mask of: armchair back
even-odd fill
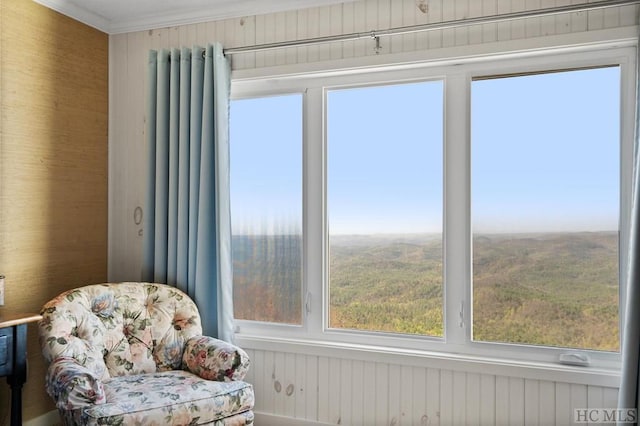
[[[42,352],[48,364],[61,357],[72,357],[102,380],[112,377],[180,369],[185,343],[189,338],[203,334],[197,306],[187,295],[178,289],[167,285],[146,283],[119,283],[91,285],[65,292],[49,302],[42,309],[43,320],[39,323]]]

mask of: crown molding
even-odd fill
[[[117,34],[213,21],[294,10],[325,6],[335,4],[356,1],[354,0],[286,0],[272,1],[254,0],[217,2],[209,7],[185,11],[177,7],[169,12],[142,14],[130,18],[111,20],[95,13],[68,0],[32,0],[38,3],[95,28],[108,34]]]
[[[109,33],[110,23],[107,19],[93,12],[78,6],[71,2],[66,0],[33,0],[33,1],[83,23],[106,33]]]

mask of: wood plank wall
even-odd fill
[[[541,424],[571,425],[571,408],[616,406],[617,388],[425,367],[405,366],[401,363],[375,362],[334,357],[305,355],[247,347],[254,362],[248,379],[256,386],[257,410],[263,413],[344,425],[358,425]],[[575,0],[361,0],[330,6],[114,35],[110,37],[110,122],[109,279],[115,281],[140,279],[142,225],[134,220],[135,209],[144,205],[145,148],[144,142],[146,69],[148,49],[176,47],[219,41],[226,47],[231,47],[356,32],[579,3]],[[577,34],[636,25],[637,5],[621,8],[423,33],[381,39],[380,62],[393,54],[432,51],[523,41],[570,33]],[[289,48],[275,51],[233,55],[232,66],[234,71],[263,69],[280,66],[310,64],[330,68],[336,63],[353,58],[376,57],[373,40],[360,40],[319,46]],[[293,391],[287,396],[289,384]]]
[[[0,273],[6,275],[6,299],[0,312],[38,312],[46,301],[65,290],[80,285],[107,281],[107,268],[108,62],[108,36],[29,0],[0,0],[0,266]],[[29,325],[29,376],[24,391],[24,421],[40,416],[54,407],[44,390],[45,369],[38,343],[36,325]],[[8,424],[8,386],[3,378],[0,382],[0,424]]]
[[[247,349],[253,363],[246,380],[253,384],[257,398],[255,407],[258,412],[325,423],[357,426],[382,425],[396,426],[475,425],[573,425],[573,408],[612,408],[617,406],[617,388],[489,374],[474,373],[440,368],[422,367],[361,360],[274,351]]]

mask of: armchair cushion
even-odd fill
[[[168,371],[149,374],[122,376],[113,378],[104,384],[107,403],[95,405],[85,410],[77,423],[89,425],[110,424],[137,425],[143,424],[172,425],[199,425],[213,422],[248,411],[252,407],[254,398],[252,386],[241,381],[227,382],[218,382],[203,379],[184,371]]]

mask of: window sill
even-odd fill
[[[620,376],[619,369],[592,367],[579,367],[547,362],[532,362],[453,353],[415,350],[369,345],[351,344],[305,339],[275,338],[241,334],[236,334],[236,343],[245,349],[270,351],[335,358],[394,364],[396,365],[443,369],[471,373],[484,374],[587,385],[619,388]]]

